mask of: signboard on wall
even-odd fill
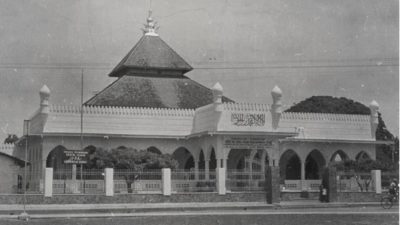
[[[236,137],[229,137],[225,138],[224,142],[224,146],[225,148],[238,149],[263,149],[272,147],[272,141],[267,139],[266,137],[246,137],[238,136]]]
[[[231,123],[236,126],[264,126],[265,122],[265,114],[244,113],[232,113],[231,116]]]
[[[88,152],[87,151],[73,150],[64,150],[64,157],[65,155],[64,163],[67,164],[86,164],[87,162],[87,156]]]

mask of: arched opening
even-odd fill
[[[205,168],[205,159],[203,150],[200,150],[199,159],[199,170],[204,170]]]
[[[157,154],[162,155],[161,151],[157,148],[153,146],[150,147],[146,149],[148,150],[146,151]]]
[[[263,160],[264,160],[265,164],[265,167],[269,166],[269,157],[267,152],[265,152],[265,156]]]
[[[246,164],[245,160],[246,156],[250,155],[250,150],[248,149],[231,149],[228,155],[227,169],[232,170],[245,170],[246,168]]]
[[[178,168],[181,169],[189,169],[194,168],[194,160],[193,156],[186,148],[182,147],[176,149],[172,155],[174,159],[176,159],[178,163]]]
[[[252,171],[261,171],[262,167],[263,160],[265,160],[266,158],[268,161],[268,157],[267,155],[264,159],[262,158],[263,156],[263,151],[265,150],[257,150],[257,152],[254,156],[252,163]],[[267,165],[268,164],[264,161],[265,165]]]
[[[355,161],[363,161],[371,159],[370,157],[366,152],[362,151],[357,154],[355,159],[357,160]]]
[[[312,150],[307,157],[305,163],[305,178],[308,179],[314,180],[321,179],[322,170],[325,165],[325,160],[322,154],[317,150]]]
[[[215,171],[216,167],[216,157],[214,148],[211,149],[210,158],[210,162],[209,169],[213,171]]]
[[[339,150],[335,152],[331,157],[330,162],[340,162],[348,160],[348,157],[346,153],[341,150]]]
[[[300,159],[296,153],[292,150],[288,150],[283,154],[282,155],[279,162],[281,180],[300,180],[301,178],[301,163]]]
[[[68,164],[64,164],[64,158],[65,160],[64,154],[64,150],[68,150],[63,146],[56,146],[48,155],[46,161],[46,167],[49,168],[53,168],[53,170],[66,169],[66,167],[71,166]]]

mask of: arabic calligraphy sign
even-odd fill
[[[229,148],[242,149],[240,148],[249,149],[263,149],[272,147],[272,141],[264,137],[230,137],[225,139],[224,143],[224,147]]]
[[[265,114],[261,114],[241,113],[232,113],[231,116],[231,121],[233,125],[240,126],[264,126],[265,122]]]

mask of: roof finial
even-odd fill
[[[144,29],[142,29],[144,33],[144,35],[153,36],[157,36],[159,35],[155,32],[158,30],[157,23],[158,22],[155,22],[151,16],[152,14],[152,10],[149,10],[149,14],[146,22],[148,23],[146,24],[144,24]]]

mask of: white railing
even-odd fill
[[[290,112],[283,112],[281,118],[283,120],[301,120],[322,121],[340,121],[362,123],[369,123],[370,121],[370,116],[368,115],[364,115],[342,114],[320,113],[312,113]]]
[[[175,116],[180,117],[184,116],[189,117],[193,117],[195,111],[192,109],[183,109],[161,108],[153,108],[131,107],[127,107],[105,106],[83,106],[83,114],[89,114],[112,115],[124,115],[131,116],[135,115],[135,116],[139,115],[148,116]],[[65,105],[50,105],[50,113],[64,113],[79,114],[81,109],[79,106]]]
[[[305,181],[301,181],[305,183],[305,185],[304,185],[307,190],[319,190],[320,188],[320,186],[322,182],[322,180],[303,180]]]
[[[282,191],[300,191],[305,190],[310,191],[315,191],[319,190],[322,180],[285,180],[283,185],[282,186]]]
[[[265,112],[269,111],[270,106],[266,104],[252,103],[232,103],[228,102],[230,103],[223,103],[223,106],[224,110],[231,111],[258,111]]]
[[[198,170],[197,172],[193,170],[172,170],[171,175],[172,191],[176,193],[183,192],[216,192],[216,175],[215,171],[210,171],[207,173],[203,170]],[[208,173],[208,179],[206,178]]]
[[[228,170],[227,173],[226,185],[226,189],[233,192],[250,191],[264,191],[265,189],[265,176],[264,172],[255,172],[236,170]]]
[[[104,175],[104,171],[100,169],[84,169],[83,171],[77,170],[76,179],[72,179],[72,171],[71,167],[66,169],[58,169],[53,171],[53,193],[58,194],[100,194],[105,192]]]
[[[101,194],[105,192],[104,181],[105,180],[60,180],[55,180],[57,179],[53,180],[53,193],[56,194]]]
[[[283,190],[297,190],[295,191],[301,190],[301,180],[286,180],[284,181]]]
[[[161,193],[162,189],[162,179],[161,170],[154,170],[140,171],[128,169],[114,169],[114,192],[117,193]]]

